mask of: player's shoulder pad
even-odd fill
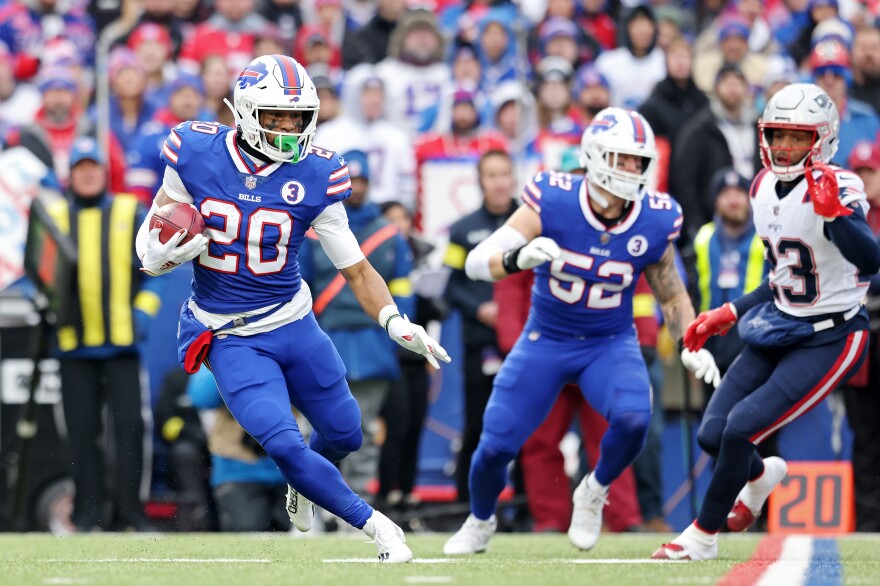
[[[761,186],[765,181],[770,172],[767,168],[762,168],[757,174],[754,178],[750,186],[749,195],[750,199],[754,199],[758,195],[758,191]]]
[[[683,223],[683,212],[679,203],[670,194],[663,192],[646,190],[642,203],[642,213],[651,215],[651,225],[657,226],[658,231],[666,235],[668,241],[673,241],[679,237]]]
[[[315,177],[325,179],[324,199],[327,204],[343,200],[349,197],[351,193],[351,181],[348,164],[342,156],[334,151],[312,144],[310,147],[309,154],[305,161],[309,161],[314,171]]]
[[[569,173],[554,171],[542,171],[526,182],[521,197],[521,201],[540,215],[542,202],[552,198],[557,194],[561,193],[568,194],[576,190],[583,178]]]
[[[177,169],[185,152],[206,152],[211,150],[216,138],[225,136],[229,128],[216,122],[194,121],[185,121],[170,129],[161,149],[161,159],[165,164]]]
[[[866,196],[863,181],[856,173],[842,168],[834,168],[835,176],[838,186],[840,200],[843,205],[849,205],[854,202],[862,200],[866,200]]]

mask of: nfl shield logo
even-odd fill
[[[603,232],[600,237],[600,243],[604,245],[608,243],[610,240],[611,235],[607,232]]]
[[[772,212],[774,216],[778,216],[780,209],[780,207],[779,206],[775,206],[772,208]]]
[[[255,177],[250,175],[245,178],[245,185],[247,189],[254,189],[256,186],[257,182]]]

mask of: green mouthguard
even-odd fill
[[[297,163],[300,157],[298,150],[298,142],[296,137],[286,136],[275,136],[275,147],[284,152],[295,152],[292,162]]]

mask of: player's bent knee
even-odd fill
[[[480,439],[480,443],[490,445],[500,451],[518,452],[532,430],[526,430],[525,426],[517,425],[522,423],[522,418],[507,406],[500,404],[490,404],[484,414],[483,428]]]
[[[624,434],[628,437],[639,437],[644,441],[647,437],[651,422],[651,415],[649,411],[635,411],[633,412],[626,412],[612,415],[609,421],[609,426]]]
[[[264,440],[261,444],[266,453],[276,462],[284,462],[287,469],[294,473],[302,472],[305,461],[309,451],[300,434],[293,430],[284,430]]]
[[[496,464],[505,465],[510,462],[516,457],[517,451],[510,451],[503,449],[499,449],[495,447],[489,442],[481,441],[480,445],[475,453],[474,458],[480,460],[485,464],[491,465]]]
[[[725,426],[725,421],[715,418],[710,419],[704,419],[699,429],[697,437],[698,444],[704,452],[714,457],[718,455]]]
[[[325,438],[330,448],[335,452],[343,456],[356,451],[360,448],[363,442],[363,435],[361,427],[359,425],[346,436],[329,439]]]

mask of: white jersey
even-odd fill
[[[376,120],[372,122],[365,122],[348,115],[342,115],[322,125],[318,126],[315,139],[316,143],[332,145],[335,151],[344,154],[349,150],[356,149],[364,151],[368,156],[370,176],[369,198],[371,202],[380,204],[390,200],[399,201],[412,210],[415,206],[415,170],[416,164],[413,146],[408,135],[404,130],[385,120]]]
[[[775,303],[781,311],[799,317],[845,312],[859,305],[865,297],[868,282],[860,280],[858,268],[848,261],[824,233],[825,220],[814,212],[806,182],[803,178],[786,197],[779,199],[776,189],[779,179],[772,173],[762,169],[751,186],[751,201],[755,227],[766,248],[765,253],[771,266],[769,280],[775,294]],[[834,167],[841,200],[844,205],[856,203],[866,212],[868,208],[862,180],[852,172]],[[822,173],[815,171],[817,180]]]

